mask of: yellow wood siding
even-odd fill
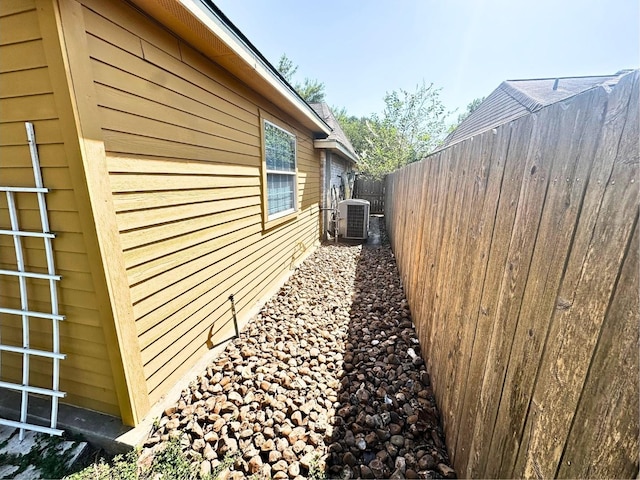
[[[239,318],[244,320],[251,309],[288,274],[295,261],[317,244],[319,238],[320,156],[313,148],[312,133],[223,70],[125,2],[82,1],[93,77],[117,218],[150,400],[158,400],[210,347],[233,334],[229,297],[233,293]],[[298,186],[298,218],[264,232],[262,226],[260,109],[265,111],[297,136]]]
[[[33,175],[24,122],[30,121],[34,123],[45,186],[52,190],[46,197],[51,228],[58,236],[53,241],[56,269],[63,278],[59,285],[60,312],[67,317],[60,325],[61,351],[68,355],[61,363],[60,388],[68,393],[64,402],[116,415],[121,415],[95,293],[94,282],[78,211],[78,201],[68,162],[55,89],[52,84],[51,66],[47,64],[46,48],[51,48],[58,41],[44,36],[35,0],[0,1],[0,185],[34,186]],[[35,195],[18,194],[19,221],[23,229],[42,230]],[[23,241],[27,266],[37,271],[47,271],[43,241],[26,237]],[[22,344],[22,329],[19,316],[0,315],[0,334],[3,342],[18,345]],[[0,280],[0,305],[19,309],[20,297],[17,280],[2,276]],[[51,388],[51,365],[49,360],[31,357],[31,384]],[[34,280],[29,282],[29,302],[32,309],[50,309],[48,283]],[[31,347],[51,349],[51,330],[49,321],[32,319]],[[19,355],[2,353],[2,380],[21,382],[21,359]],[[12,239],[3,235],[0,239],[0,268],[15,269],[16,263]],[[6,229],[9,225],[6,198],[3,194],[0,198],[0,224]]]

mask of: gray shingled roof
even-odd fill
[[[519,80],[508,80],[504,82],[485,99],[476,110],[469,115],[452,133],[448,135],[438,149],[444,148],[520,117],[537,111],[547,106],[569,98],[590,89],[602,86],[614,86],[622,76],[632,71],[623,70],[613,75],[580,77],[569,77]]]
[[[331,134],[327,138],[327,140],[334,140],[340,143],[354,158],[358,158],[354,148],[349,139],[340,126],[337,120],[326,103],[322,102],[323,103],[313,103],[309,104],[314,111],[327,123],[332,130]]]

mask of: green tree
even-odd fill
[[[288,58],[286,54],[282,54],[279,60],[279,63],[277,68],[280,73],[285,79],[288,83],[293,84],[293,78],[298,69],[298,66],[294,65],[291,59]]]
[[[351,142],[358,156],[367,150],[368,143],[367,140],[368,136],[367,121],[369,121],[369,117],[358,117],[353,115],[349,115],[347,111],[344,107],[335,107],[334,105],[331,109],[336,119],[344,132]]]
[[[388,93],[384,97],[385,107],[382,115],[373,114],[369,117],[360,119],[346,116],[348,127],[343,129],[351,139],[361,160],[360,167],[363,172],[378,178],[410,163],[422,159],[440,143],[446,132],[445,118],[449,115],[440,99],[440,90],[432,84],[427,84],[423,81],[413,92],[402,89]]]
[[[478,97],[471,101],[466,107],[466,111],[458,115],[457,124],[458,126],[464,120],[472,113],[476,110],[485,99],[487,97]]]
[[[303,82],[299,82],[294,80],[295,75],[298,69],[297,65],[283,53],[279,60],[277,69],[285,79],[307,103],[317,103],[325,101],[325,84],[315,79],[304,78]]]

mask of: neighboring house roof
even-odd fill
[[[464,119],[456,129],[448,135],[438,149],[439,150],[520,117],[537,111],[549,105],[559,102],[593,88],[614,86],[622,76],[634,70],[622,70],[613,75],[513,80],[506,80],[484,100],[477,109]]]
[[[319,148],[326,148],[338,150],[340,154],[354,163],[357,163],[358,158],[354,148],[349,139],[340,126],[340,125],[327,104],[323,103],[311,103],[310,105],[313,110],[328,124],[332,131],[326,139],[315,140],[313,145]]]
[[[211,59],[259,93],[270,100],[317,135],[327,135],[332,131],[329,127],[304,100],[244,35],[215,5],[212,0],[131,0],[134,4],[186,40]]]

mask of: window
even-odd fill
[[[263,171],[267,174],[262,176],[266,184],[265,194],[266,206],[265,223],[275,219],[287,217],[288,215],[296,212],[297,208],[296,154],[296,136],[268,121],[264,120],[264,156]]]

